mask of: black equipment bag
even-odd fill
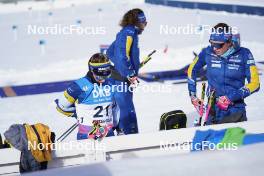
[[[0,133],[0,150],[2,148],[3,144],[2,138]]]
[[[174,110],[176,111],[172,111],[162,114],[160,121],[159,130],[168,130],[173,129],[186,128],[186,124],[187,120],[186,114],[181,110]]]

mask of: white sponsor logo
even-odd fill
[[[229,61],[237,63],[240,63],[242,61],[240,60],[230,59]]]
[[[215,68],[221,68],[221,64],[212,64],[211,66]]]
[[[233,70],[238,70],[240,68],[229,66],[228,65],[228,69]]]
[[[255,61],[253,60],[247,60],[247,64],[255,64]]]
[[[210,62],[215,63],[221,64],[220,63],[222,62],[217,60],[213,60]]]
[[[239,59],[239,55],[238,55],[231,57],[229,60],[229,61],[237,63],[240,63],[241,61],[241,59]]]
[[[84,86],[82,89],[83,91],[87,91],[89,89],[88,86]]]
[[[111,87],[109,85],[101,86],[103,85],[98,86],[97,84],[94,84],[94,89],[92,93],[93,94],[93,98],[97,98],[101,97],[99,98],[105,97],[109,97],[111,94]]]
[[[238,70],[240,66],[241,65],[232,64],[228,64],[228,69],[234,70]]]

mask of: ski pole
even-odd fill
[[[121,81],[128,82],[128,79],[122,76],[117,70],[113,68],[112,70],[111,77],[116,80]],[[148,55],[144,60],[143,58],[143,60],[140,64],[139,68],[142,68],[145,64],[151,60],[151,56],[157,51],[155,50],[154,50],[149,54]]]
[[[204,103],[205,93],[206,83],[203,82],[202,85],[201,99],[199,111],[199,115],[200,115],[198,124],[199,124],[200,127],[201,125],[202,119],[204,112]]]
[[[74,127],[59,141],[62,142],[70,133],[71,135],[71,132],[75,130],[78,125],[78,123],[76,123]]]
[[[203,82],[202,84],[201,99],[199,101],[197,106],[195,106],[195,108],[197,112],[199,115],[199,117],[195,118],[194,122],[194,126],[201,126],[201,123],[204,112],[204,103],[205,93],[206,83]]]
[[[60,136],[57,140],[58,143],[59,139],[61,143],[74,129],[78,126],[78,123],[76,123],[74,124]]]
[[[145,58],[143,60],[140,64],[140,68],[141,68],[152,59],[151,57],[156,51],[157,50],[153,50],[150,54],[147,54],[149,55]]]
[[[208,121],[209,114],[213,104],[215,94],[215,90],[212,90],[210,93],[207,106],[205,117],[204,121],[203,126],[205,126],[207,121]]]

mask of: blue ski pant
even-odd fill
[[[114,96],[117,103],[120,109],[120,117],[118,126],[120,130],[124,132],[124,134],[131,134],[138,133],[138,127],[137,118],[134,105],[133,102],[133,92],[129,91],[117,91]],[[129,85],[125,85],[123,86],[127,86]]]

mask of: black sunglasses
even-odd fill
[[[224,48],[222,47],[226,44],[224,43],[218,43],[210,42],[211,46],[211,47],[219,49]]]

